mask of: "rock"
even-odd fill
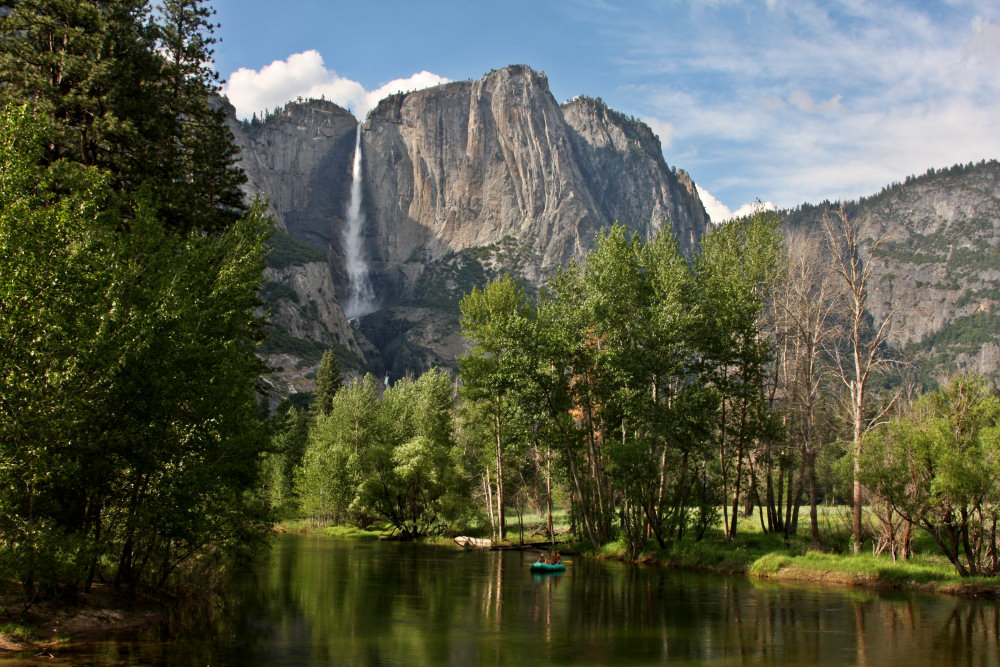
[[[257,123],[231,123],[248,177],[248,191],[266,194],[279,228],[326,255],[332,289],[317,266],[270,273],[268,278],[295,291],[298,301],[280,288],[265,288],[276,328],[286,337],[318,343],[337,342],[365,359],[361,367],[398,377],[437,365],[452,369],[463,344],[458,333],[457,302],[466,291],[510,270],[537,286],[555,269],[587,254],[599,229],[618,221],[648,238],[667,226],[690,253],[707,228],[708,220],[689,177],[666,166],[653,131],[594,100],[578,99],[560,107],[550,93],[546,76],[521,65],[490,72],[480,80],[453,83],[384,99],[362,124],[363,206],[367,222],[364,250],[382,309],[352,329],[335,303],[344,299],[347,285],[341,237],[349,188],[356,121],[346,110],[321,100],[295,103]]]
[[[879,322],[893,307],[895,311],[891,343],[919,365],[926,379],[941,382],[957,372],[972,372],[996,379],[1000,373],[1000,230],[1000,164],[996,160],[936,170],[884,188],[880,193],[845,205],[849,214],[862,220],[869,242],[883,238],[873,270],[870,310]],[[834,205],[826,203],[783,213],[788,227],[806,226],[821,229],[823,216],[834,214]]]

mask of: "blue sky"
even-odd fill
[[[679,0],[447,1],[443,0],[342,2],[313,0],[213,0],[219,22],[216,68],[228,82],[226,90],[243,116],[303,96],[323,94],[361,114],[383,93],[475,77],[516,62],[546,72],[553,95],[561,102],[581,94],[602,98],[613,108],[646,121],[660,137],[667,162],[688,171],[708,195],[702,195],[715,220],[757,198],[783,207],[826,199],[856,198],[933,167],[1000,157],[1000,3],[995,0],[948,0],[935,2],[768,0]]]

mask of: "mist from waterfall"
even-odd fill
[[[368,265],[363,255],[363,229],[365,219],[361,209],[362,199],[361,183],[362,177],[361,124],[357,128],[350,194],[346,212],[346,222],[343,237],[346,270],[349,282],[347,302],[344,310],[348,319],[354,319],[376,311],[374,292],[370,282]]]

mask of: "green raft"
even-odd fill
[[[531,564],[530,569],[532,573],[551,573],[564,572],[566,569],[566,565],[562,563],[554,564],[535,562]]]

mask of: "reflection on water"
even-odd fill
[[[1000,608],[996,603],[922,595],[886,596],[854,590],[763,584],[743,580],[576,560],[562,576],[532,576],[528,570],[534,554],[461,551],[407,544],[348,541],[281,535],[268,562],[233,590],[230,613],[209,626],[185,634],[106,643],[56,657],[75,663],[298,665],[318,664],[357,665],[583,664],[834,665],[1000,665]]]

